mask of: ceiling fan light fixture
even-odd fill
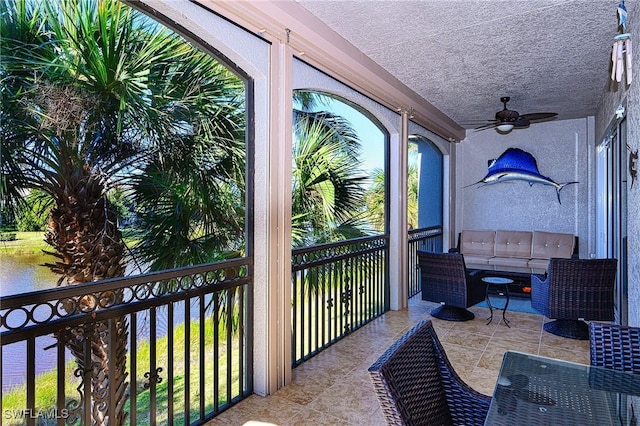
[[[514,125],[510,123],[502,123],[504,124],[500,124],[495,127],[500,133],[509,133],[514,127]]]

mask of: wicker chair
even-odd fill
[[[590,348],[590,361],[591,365],[615,370],[640,374],[640,328],[620,325],[593,322],[589,324]]]
[[[368,370],[384,416],[389,425],[483,425],[488,411],[491,398],[474,390],[464,383],[453,369],[437,336],[430,320],[418,324],[393,344]]]
[[[421,276],[422,300],[441,303],[441,305],[430,312],[431,316],[444,320],[457,321],[466,321],[475,318],[474,314],[466,309],[484,300],[486,293],[486,285],[477,277],[469,273],[465,266],[463,254],[454,253],[437,253],[421,251],[417,251],[418,262]]]
[[[614,320],[614,306],[613,301],[617,259],[563,259],[551,258],[546,276],[532,275],[531,280],[532,288],[531,297],[532,307],[547,317],[556,321],[544,323],[544,330],[553,334],[574,339],[585,340],[589,339],[589,332],[588,325],[582,320],[610,321]]]

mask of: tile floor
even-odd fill
[[[420,300],[418,296],[411,300],[407,310],[389,312],[293,370],[293,382],[269,397],[252,396],[210,421],[207,425],[382,425],[384,421],[367,372],[368,367],[397,339],[418,321],[430,318],[429,311],[436,305]],[[460,376],[473,388],[488,395],[492,394],[504,351],[515,350],[589,364],[589,343],[555,336],[542,331],[544,316],[514,312],[506,312],[511,328],[495,320],[487,326],[488,308],[473,307],[476,319],[466,322],[451,322],[433,319],[434,326],[452,364]]]

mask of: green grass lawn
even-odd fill
[[[41,253],[43,249],[52,249],[44,241],[44,232],[20,232],[16,232],[16,239],[12,241],[0,241],[0,254],[4,253],[7,254],[32,254]]]
[[[0,241],[0,254],[11,254],[15,255],[26,254],[41,254],[43,249],[51,251],[52,247],[45,243],[44,238],[45,232],[25,232],[15,231],[16,239],[11,241]],[[129,230],[123,230],[123,236],[125,243],[129,246],[131,246],[137,242],[140,236],[135,231]]]
[[[223,343],[219,347],[219,358],[213,359],[213,324],[209,318],[205,323],[205,359],[202,363],[204,370],[200,372],[199,340],[192,339],[185,344],[185,325],[181,324],[175,327],[172,344],[174,377],[172,394],[168,393],[167,371],[168,363],[169,343],[166,336],[158,339],[156,343],[156,365],[162,368],[160,376],[165,378],[157,386],[157,421],[161,424],[166,424],[168,420],[168,401],[172,399],[174,406],[173,423],[177,425],[189,424],[197,418],[199,407],[199,388],[200,374],[204,374],[205,390],[205,412],[214,411],[216,403],[213,396],[214,376],[218,375],[218,385],[217,404],[222,405],[239,393],[238,381],[239,369],[237,362],[239,343],[236,338],[232,338],[232,360],[226,358],[227,348]],[[136,351],[137,361],[136,387],[136,411],[138,424],[150,424],[150,390],[145,388],[144,372],[148,371],[151,356],[149,340],[141,340]],[[36,379],[36,412],[46,412],[56,406],[57,377],[55,371],[40,374]],[[22,385],[2,394],[2,408],[5,413],[11,413],[26,409],[26,386]],[[66,402],[75,406],[79,401],[77,387],[80,383],[78,378],[74,376],[75,361],[68,361],[65,366],[66,386]],[[189,421],[185,421],[185,365],[186,351],[190,359],[189,386]],[[231,386],[232,394],[227,396],[226,389],[227,362],[231,362],[232,380]],[[12,426],[22,424],[25,420],[4,418],[3,424]],[[200,321],[192,321],[190,325],[192,338],[200,328]],[[224,326],[221,326],[220,337],[222,342],[226,342]],[[131,357],[127,356],[127,372],[131,371]],[[126,412],[132,410],[128,399],[124,407]],[[131,384],[131,376],[127,379]]]

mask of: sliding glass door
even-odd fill
[[[597,217],[596,221],[597,237],[596,256],[614,258],[619,259],[615,291],[615,307],[616,323],[627,324],[627,180],[628,175],[627,166],[628,161],[626,137],[626,118],[624,117],[613,122],[605,137],[598,147],[597,166]]]

